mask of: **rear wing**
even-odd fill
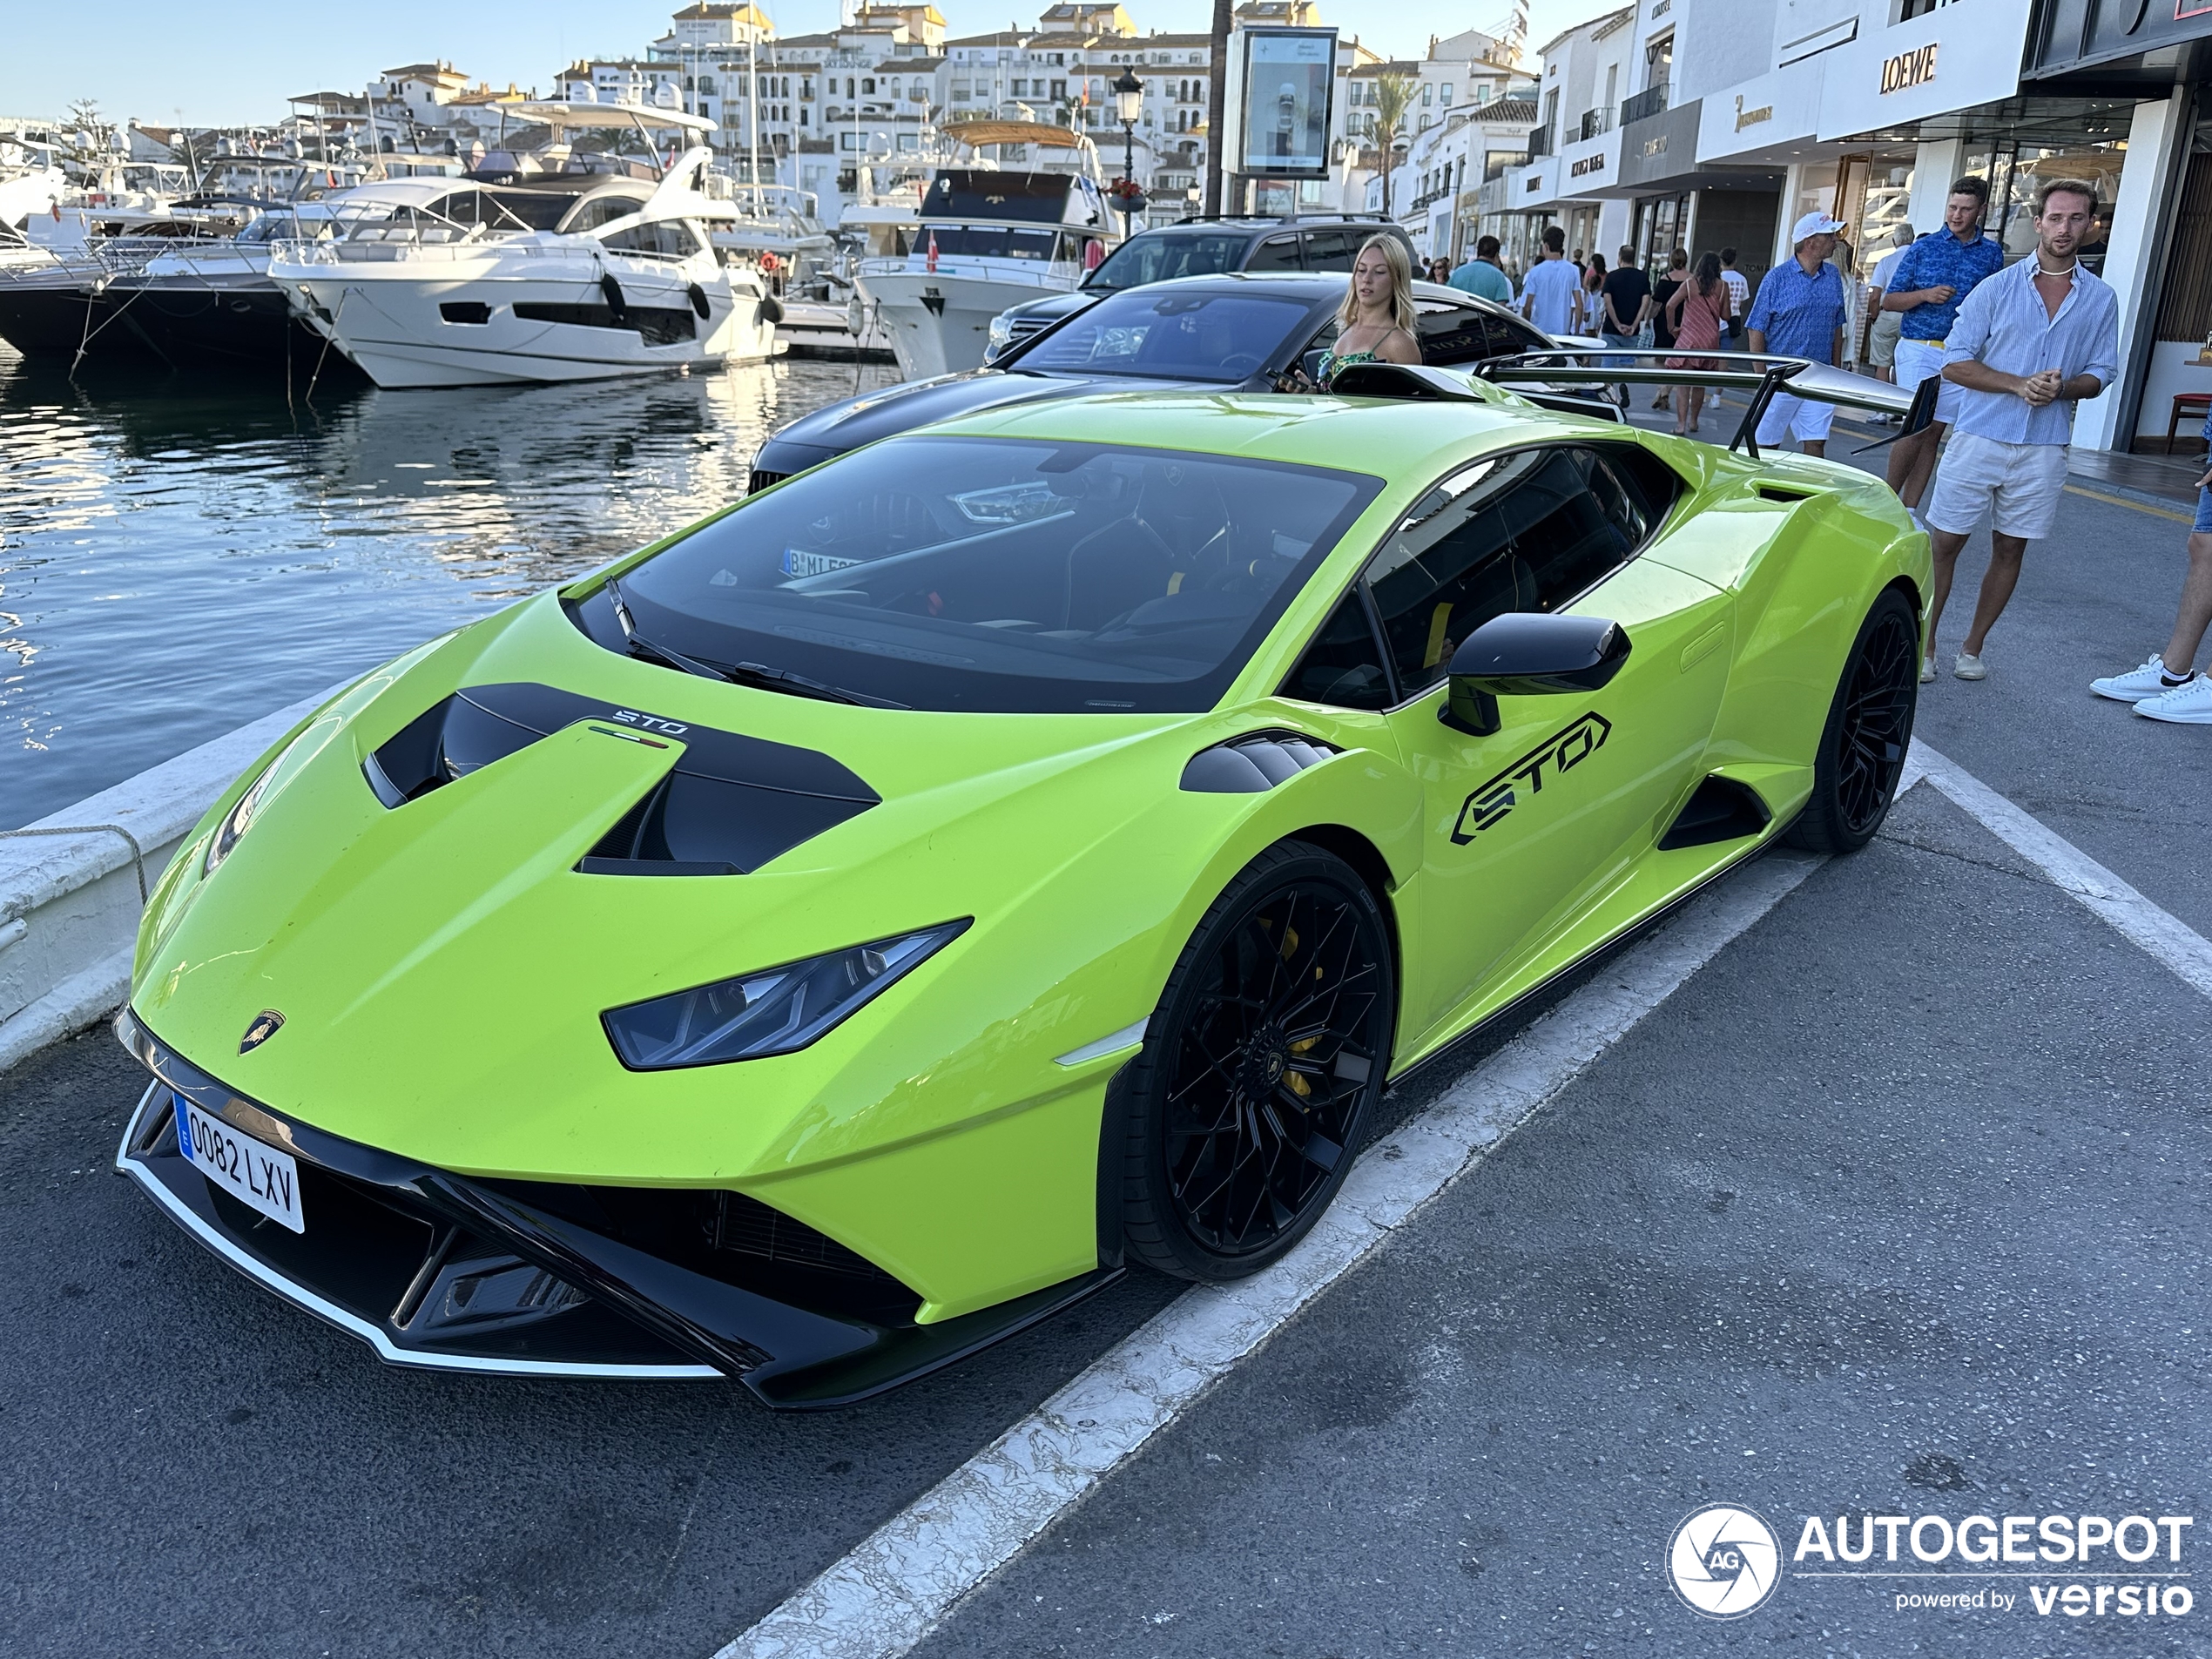
[[[1470,367],[1473,374],[1501,387],[1541,388],[1546,395],[1576,385],[1651,384],[1739,389],[1750,393],[1749,407],[1730,446],[1758,458],[1757,427],[1777,392],[1826,404],[1902,417],[1898,431],[1854,451],[1861,454],[1923,430],[1932,422],[1939,385],[1932,377],[1912,390],[1799,358],[1745,353],[1686,352],[1680,348],[1608,347],[1602,350],[1557,349],[1487,359]],[[1710,368],[1668,368],[1667,361],[1689,356],[1718,366]]]

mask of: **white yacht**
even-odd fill
[[[772,300],[757,269],[720,262],[705,228],[729,212],[700,189],[711,152],[695,140],[715,124],[670,108],[536,100],[504,106],[507,117],[550,131],[550,143],[529,153],[491,152],[468,177],[392,181],[386,191],[418,190],[421,202],[324,240],[279,244],[268,273],[316,331],[381,387],[421,388],[587,381],[767,357],[776,349]],[[651,162],[625,159],[609,141],[610,132],[639,137]]]
[[[35,214],[49,214],[72,188],[56,157],[54,145],[19,131],[0,132],[0,246],[19,245],[27,219]]]
[[[1119,236],[1099,181],[1096,150],[1088,138],[1072,130],[1032,121],[992,120],[946,128],[943,134],[974,151],[1022,146],[1057,154],[1037,165],[1008,165],[988,161],[941,167],[930,181],[912,227],[891,226],[902,246],[860,261],[856,278],[864,307],[886,327],[905,378],[916,381],[983,366],[991,320],[1009,306],[1075,288]]]

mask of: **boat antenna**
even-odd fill
[[[762,198],[759,176],[759,84],[758,57],[759,26],[748,24],[749,73],[748,97],[749,138],[749,174],[752,185],[754,216],[759,217],[762,211]]]

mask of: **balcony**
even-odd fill
[[[1622,102],[1620,110],[1620,120],[1623,126],[1664,112],[1669,107],[1669,84],[1662,81]]]
[[[1553,129],[1548,124],[1532,130],[1527,136],[1527,157],[1531,161],[1553,154]]]
[[[1615,111],[1610,106],[1587,111],[1581,114],[1579,125],[1579,140],[1587,141],[1612,130],[1615,124]]]

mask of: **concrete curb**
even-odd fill
[[[0,1071],[39,1049],[92,1024],[123,1004],[127,993],[133,945],[145,893],[153,887],[185,835],[227,786],[271,745],[338,689],[334,687],[200,745],[18,831],[0,832]]]

